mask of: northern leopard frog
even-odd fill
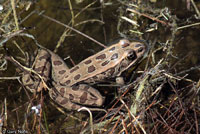
[[[126,39],[122,39],[117,43],[110,46],[94,55],[91,56],[81,62],[70,69],[67,66],[63,60],[59,56],[47,49],[42,49],[39,51],[32,67],[32,69],[42,77],[43,81],[37,76],[29,72],[25,72],[22,77],[22,81],[25,87],[29,89],[33,92],[42,90],[45,81],[50,89],[49,92],[51,98],[60,105],[70,110],[76,110],[83,106],[100,106],[104,103],[104,98],[99,92],[88,84],[92,83],[104,81],[111,78],[115,78],[121,75],[121,73],[128,69],[129,67],[134,65],[140,61],[144,55],[146,51],[146,47],[143,43],[139,42],[130,42]]]

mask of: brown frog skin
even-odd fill
[[[22,82],[25,87],[33,92],[37,91],[37,92],[41,91],[45,84],[43,83],[47,83],[48,88],[50,97],[56,102],[60,105],[70,110],[76,110],[84,106],[101,106],[104,101],[104,97],[95,89],[88,84],[92,83],[99,82],[112,78],[115,78],[120,76],[123,71],[127,70],[131,66],[136,65],[143,57],[146,51],[146,47],[143,43],[139,42],[130,42],[126,39],[122,39],[117,43],[112,45],[101,51],[96,54],[89,57],[70,69],[67,66],[63,60],[59,56],[47,49],[41,49],[38,53],[32,68],[35,72],[34,74],[26,71],[22,77]],[[36,73],[40,75],[36,75]],[[41,78],[38,77],[41,76]]]

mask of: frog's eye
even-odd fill
[[[135,45],[135,48],[138,48],[142,46],[142,44],[139,44],[139,43]]]
[[[143,51],[144,49],[145,48],[141,47],[136,51],[139,53]]]
[[[127,58],[130,60],[134,60],[136,58],[136,54],[135,51],[131,50],[133,51],[129,51],[128,54]]]

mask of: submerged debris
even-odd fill
[[[200,45],[199,47],[200,24],[199,20],[200,16],[199,8],[200,2],[192,0],[188,1],[161,1],[151,0],[150,2],[126,0],[119,0],[110,2],[102,1],[94,1],[90,3],[86,1],[61,1],[53,3],[32,1],[11,1],[3,1],[0,5],[0,52],[0,85],[1,111],[0,120],[0,130],[15,130],[22,128],[28,132],[39,133],[112,133],[154,134],[157,133],[168,134],[197,133],[200,129],[199,123],[200,119],[200,75],[199,71],[200,65]],[[10,55],[14,57],[27,68],[31,68],[30,63],[34,61],[35,51],[38,46],[44,46],[57,52],[64,57],[69,55],[77,63],[84,59],[80,53],[85,52],[85,57],[94,54],[87,50],[91,49],[95,52],[99,51],[99,47],[103,48],[106,47],[102,42],[106,43],[119,37],[123,37],[136,40],[145,40],[149,48],[149,52],[145,59],[139,65],[134,67],[124,75],[124,78],[119,77],[117,80],[118,84],[104,85],[100,88],[106,97],[106,101],[103,107],[108,112],[90,112],[90,119],[87,113],[83,113],[67,111],[50,102],[50,99],[46,91],[32,94],[21,85],[21,73],[18,68],[11,65],[6,59],[6,55]],[[110,87],[118,90],[118,94],[113,91]],[[36,114],[29,114],[32,109]],[[95,42],[99,46],[94,46]]]

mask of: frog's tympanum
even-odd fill
[[[91,86],[90,87],[90,83],[101,82],[111,78],[119,77],[122,73],[130,67],[137,64],[143,57],[145,53],[146,49],[145,43],[137,42],[130,42],[125,39],[121,39],[118,43],[114,44],[95,54],[89,57],[73,67],[69,69],[63,60],[59,56],[47,49],[39,49],[38,53],[32,66],[32,68],[38,75],[25,71],[22,77],[22,82],[25,87],[33,92],[37,91],[37,92],[41,91],[44,87],[44,82],[48,86],[49,92],[50,97],[56,102],[60,105],[70,110],[76,110],[84,106],[101,106],[104,101],[104,97],[100,93],[100,92]],[[38,77],[40,74],[40,78]]]

